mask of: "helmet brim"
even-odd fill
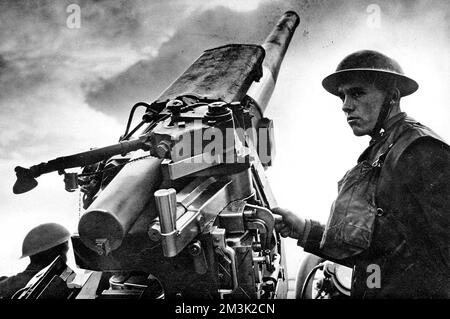
[[[347,83],[353,79],[357,78],[361,78],[364,74],[371,73],[377,77],[396,78],[396,85],[400,92],[401,97],[409,95],[415,92],[419,87],[417,82],[412,79],[408,77],[394,72],[390,72],[385,70],[381,70],[366,68],[361,68],[359,69],[351,69],[338,71],[324,78],[322,82],[322,86],[330,93],[337,96],[339,95],[338,89],[342,84]]]
[[[69,236],[60,239],[50,244],[44,245],[43,245],[37,249],[32,250],[34,251],[25,252],[18,258],[20,259],[32,256],[50,249],[64,243],[69,241],[70,237],[70,235],[67,235]]]

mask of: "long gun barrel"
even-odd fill
[[[280,67],[294,32],[300,21],[299,15],[292,11],[287,11],[280,19],[273,30],[266,39],[262,45],[265,50],[265,58],[263,62],[263,78],[258,82],[254,82],[246,94],[253,98],[259,107],[261,114],[262,112],[263,115],[275,87]]]

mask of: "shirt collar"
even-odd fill
[[[407,115],[405,112],[400,112],[402,113],[397,114],[388,120],[385,126],[386,130],[381,134],[376,137],[372,138],[368,146],[358,159],[358,163],[365,159],[369,158],[371,156],[373,157],[379,149],[379,146],[383,145],[383,141],[387,141],[387,140],[391,134],[390,133],[397,127],[406,119]]]
[[[400,112],[391,118],[386,122],[386,131],[390,131],[395,125],[395,124],[401,120],[406,118],[407,116],[408,115],[404,112]]]
[[[377,142],[387,135],[386,133],[390,132],[396,125],[407,117],[407,114],[404,112],[400,112],[387,120],[383,131],[378,135],[372,138],[370,142],[369,141],[369,145],[371,145]]]

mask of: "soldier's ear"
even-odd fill
[[[391,102],[392,100],[395,104],[399,102],[401,97],[401,96],[400,92],[398,88],[394,88],[391,92]]]
[[[387,100],[388,100],[390,105],[392,106],[398,104],[400,100],[401,97],[400,92],[398,88],[392,88],[394,89],[390,90],[387,96]]]

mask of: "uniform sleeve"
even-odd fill
[[[298,245],[304,248],[304,251],[313,254],[317,256],[342,265],[352,268],[354,265],[354,259],[350,257],[350,258],[341,259],[337,260],[323,253],[323,252],[320,248],[321,239],[325,230],[325,226],[317,221],[306,219],[305,232],[302,238],[298,241]]]
[[[423,211],[425,223],[423,227],[425,234],[437,249],[445,269],[450,270],[450,147],[440,141],[429,138],[422,138],[410,145],[401,156],[399,161],[398,168],[402,173],[402,177],[408,189]]]

